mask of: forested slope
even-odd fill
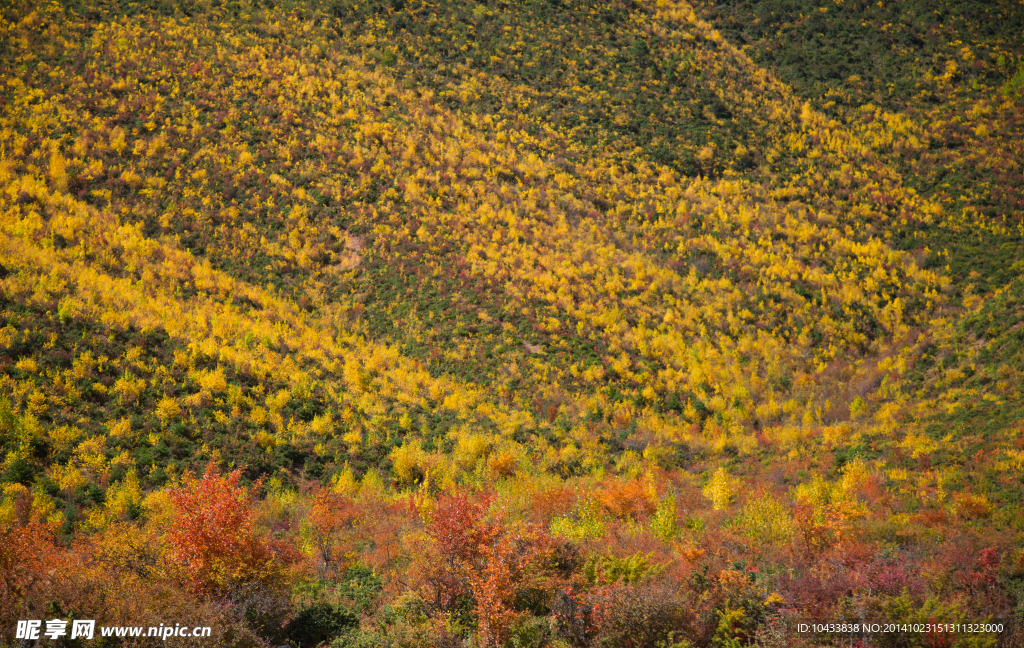
[[[1020,501],[1024,466],[1024,282],[1023,7],[1009,2],[676,2],[339,0],[333,3],[82,2],[2,4],[0,150],[0,545],[4,633],[26,618],[97,618],[101,624],[211,624],[219,645],[294,645],[724,646],[861,641],[868,645],[1018,645],[1024,637]],[[795,623],[810,622],[1002,623],[1003,632],[800,635]]]

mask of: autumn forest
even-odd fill
[[[1013,0],[0,0],[0,646],[179,646],[214,648],[1024,648],[1024,3]],[[209,626],[211,637],[100,636],[100,626]],[[24,634],[25,620],[97,622],[93,639]]]

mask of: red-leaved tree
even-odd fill
[[[181,571],[181,578],[190,589],[201,594],[222,595],[241,585],[258,584],[276,587],[283,584],[286,574],[282,558],[289,555],[287,548],[269,540],[255,529],[252,491],[240,484],[241,470],[236,470],[224,477],[211,463],[201,479],[187,478],[182,486],[171,491],[170,496],[177,516],[168,534],[171,552]]]
[[[68,576],[68,561],[55,542],[51,526],[47,524],[31,509],[31,495],[26,491],[17,503],[16,510],[17,519],[9,525],[0,524],[0,624],[6,629],[13,629],[17,620],[30,618],[30,610],[42,609],[46,601],[65,599],[61,586]]]
[[[478,625],[478,638],[481,646],[503,645],[510,629],[520,614],[514,610],[512,603],[517,591],[529,579],[530,569],[549,548],[547,539],[537,526],[528,524],[513,528],[486,519],[486,510],[491,498],[485,497],[478,503],[471,502],[465,494],[458,494],[440,500],[426,531],[436,543],[441,559],[434,569],[431,580],[433,587],[433,604],[445,613],[452,610],[462,601],[471,596]]]

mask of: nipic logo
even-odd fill
[[[42,636],[51,640],[56,640],[66,636],[72,639],[93,639],[96,629],[96,620],[71,620],[69,629],[69,621],[62,619],[44,620],[18,620],[15,639],[38,640]],[[100,626],[101,637],[150,637],[159,638],[165,641],[172,637],[211,637],[212,629],[207,626],[189,627],[178,623],[173,625],[145,626]]]
[[[39,639],[43,621],[37,620],[18,620],[15,639]],[[86,639],[93,639],[95,628],[95,620],[72,620],[69,639],[81,638]],[[68,635],[68,621],[61,619],[46,620],[43,635],[49,639],[54,640]]]

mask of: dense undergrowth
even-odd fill
[[[11,634],[19,618],[96,618],[101,625],[210,624],[217,645],[710,647],[753,645],[1018,646],[1024,639],[1024,559],[1020,513],[1024,458],[1024,260],[1021,6],[959,2],[677,2],[337,0],[333,3],[75,2],[0,4],[0,445],[0,624]],[[805,622],[1002,623],[1002,633],[799,634]]]

